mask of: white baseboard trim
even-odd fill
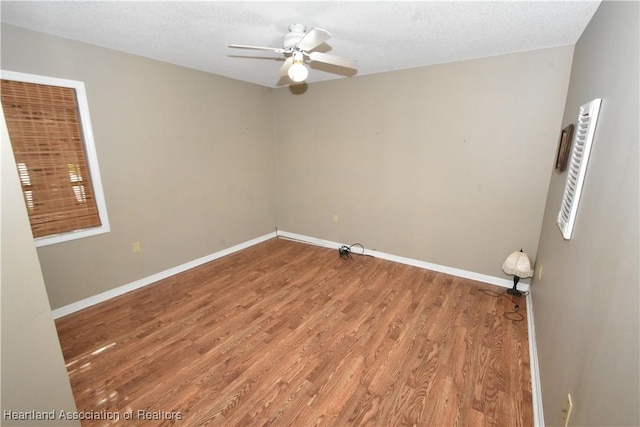
[[[537,354],[537,348],[535,330],[533,311],[531,292],[529,292],[526,297],[527,309],[528,339],[529,343],[530,363],[531,381],[533,408],[533,423],[534,427],[545,427],[542,399],[539,364]]]
[[[83,309],[148,285],[206,263],[276,237],[276,232],[270,233],[216,252],[211,254],[146,277],[127,284],[101,293],[59,308],[52,311],[53,319],[57,319]]]
[[[485,283],[508,288],[513,288],[513,281],[508,279],[500,278],[483,274],[451,267],[441,265],[419,260],[390,254],[374,250],[365,249],[363,254],[395,262],[435,271]],[[337,249],[345,244],[340,243],[279,230],[277,233],[278,237],[329,248]],[[524,292],[529,290],[529,284],[523,283],[518,283],[518,289]],[[359,253],[360,248],[354,248],[354,253]]]

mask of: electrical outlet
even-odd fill
[[[339,222],[339,218],[337,214],[333,214],[332,219],[333,223],[337,224]]]
[[[141,247],[140,242],[136,242],[138,241],[134,242],[133,242],[132,246],[133,250],[134,253],[138,253],[141,252]]]
[[[567,396],[567,400],[565,404],[565,406],[562,410],[563,414],[564,426],[568,427],[573,405],[572,400],[570,393],[568,393]]]
[[[538,279],[540,280],[542,279],[543,267],[541,264],[538,269]]]

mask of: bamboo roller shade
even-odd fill
[[[75,90],[71,88],[7,80],[1,80],[1,100],[29,216],[33,234],[36,238],[94,227],[101,226],[86,159]]]

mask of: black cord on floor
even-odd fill
[[[365,249],[363,245],[359,243],[355,243],[349,246],[344,245],[342,246],[338,249],[340,257],[344,259],[347,259],[352,258],[352,249],[355,245],[361,248],[361,253],[353,253],[357,255],[371,256],[366,254],[365,253]]]
[[[524,317],[519,311],[519,304],[508,294],[506,290],[502,292],[496,292],[491,290],[485,289],[480,289],[480,291],[487,295],[495,298],[504,297],[508,299],[512,302],[515,311],[509,312],[505,312],[504,317],[510,320],[515,321],[523,321]],[[528,295],[528,292],[522,292],[523,296]]]

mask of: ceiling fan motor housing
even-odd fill
[[[291,24],[289,27],[289,32],[283,36],[283,47],[287,50],[292,50],[299,42],[304,36],[306,31],[306,26],[302,24]]]

